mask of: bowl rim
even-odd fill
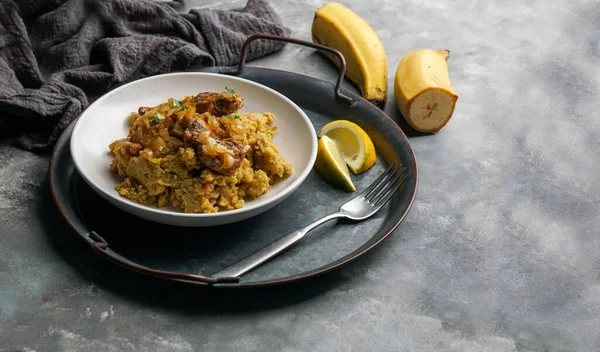
[[[69,147],[75,167],[84,180],[95,190],[107,196],[111,199],[127,207],[131,207],[143,212],[147,212],[162,216],[170,216],[180,218],[199,218],[214,219],[240,215],[255,211],[268,205],[281,200],[289,195],[301,185],[310,173],[316,160],[318,139],[314,126],[304,111],[296,104],[287,97],[274,89],[244,78],[216,73],[204,72],[172,72],[145,77],[129,82],[108,91],[82,111],[75,122],[70,138]],[[303,167],[297,178],[289,185],[271,197],[266,200],[257,199],[256,203],[236,209],[223,211],[215,213],[191,213],[155,208],[134,202],[119,196],[103,188],[90,178],[77,157],[75,138],[87,113],[94,107],[100,104],[110,96],[135,84],[161,78],[167,76],[210,76],[228,79],[234,81],[242,81],[263,90],[269,91],[277,96],[299,113],[310,134],[310,146],[311,150],[309,160]]]

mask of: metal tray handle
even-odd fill
[[[155,277],[183,282],[198,283],[203,283],[209,285],[224,283],[238,283],[240,279],[239,277],[215,277],[183,273],[158,270],[149,268],[136,263],[120,255],[111,249],[110,249],[106,240],[105,240],[94,231],[93,231],[88,234],[86,239],[91,245],[93,250],[107,259],[119,265],[141,273],[147,274]]]
[[[259,33],[248,37],[242,47],[238,68],[230,68],[222,69],[218,72],[223,74],[238,75],[242,74],[244,69],[249,46],[254,40],[263,39],[286,42],[313,48],[325,52],[335,55],[338,59],[340,64],[339,69],[340,71],[334,90],[336,97],[350,104],[356,102],[351,97],[342,93],[341,88],[344,79],[346,68],[346,63],[343,55],[337,50],[323,45],[288,37]]]

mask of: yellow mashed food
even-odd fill
[[[283,158],[273,141],[277,128],[274,124],[275,116],[271,113],[238,113],[244,102],[238,93],[229,89],[222,93],[201,93],[195,96],[187,96],[181,101],[171,98],[166,102],[154,107],[141,107],[129,117],[130,128],[127,138],[115,141],[108,146],[113,156],[111,170],[125,179],[114,187],[119,195],[137,203],[159,207],[170,206],[188,213],[210,213],[241,208],[247,200],[252,200],[266,193],[277,180],[288,177],[292,171],[292,165]]]

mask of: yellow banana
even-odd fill
[[[406,54],[399,63],[396,72],[394,83],[394,91],[397,105],[406,121],[416,130],[424,132],[437,132],[448,123],[454,111],[458,96],[451,84],[448,71],[447,61],[449,57],[449,51],[441,49],[421,49]]]
[[[356,84],[360,89],[363,97],[380,108],[384,108],[387,98],[387,89],[388,67],[386,54],[382,43],[372,28],[359,16],[354,12],[340,3],[333,2],[325,5],[316,11],[312,26],[312,38],[313,42],[331,47],[339,51],[344,55],[347,64],[346,76]],[[326,55],[339,67],[339,63],[336,57],[330,54]]]

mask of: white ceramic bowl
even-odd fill
[[[181,226],[212,226],[235,222],[249,218],[272,208],[281,202],[300,186],[310,172],[316,159],[317,145],[317,138],[315,130],[306,114],[293,102],[278,92],[257,83],[237,77],[219,74],[195,72],[187,72],[152,76],[126,84],[111,91],[91,104],[76,121],[70,141],[70,147],[75,166],[85,181],[101,196],[120,209],[145,219],[166,224]],[[172,208],[162,208],[138,204],[118,195],[113,187],[123,179],[110,171],[111,157],[108,146],[112,141],[126,137],[128,132],[127,117],[133,111],[137,111],[138,107],[156,105],[172,97],[181,97],[207,91],[222,92],[226,86],[240,93],[244,100],[244,105],[240,112],[272,112],[276,115],[275,123],[278,127],[274,142],[286,160],[292,163],[293,173],[287,178],[278,182],[265,194],[254,200],[248,201],[239,209],[207,214],[187,214]]]

